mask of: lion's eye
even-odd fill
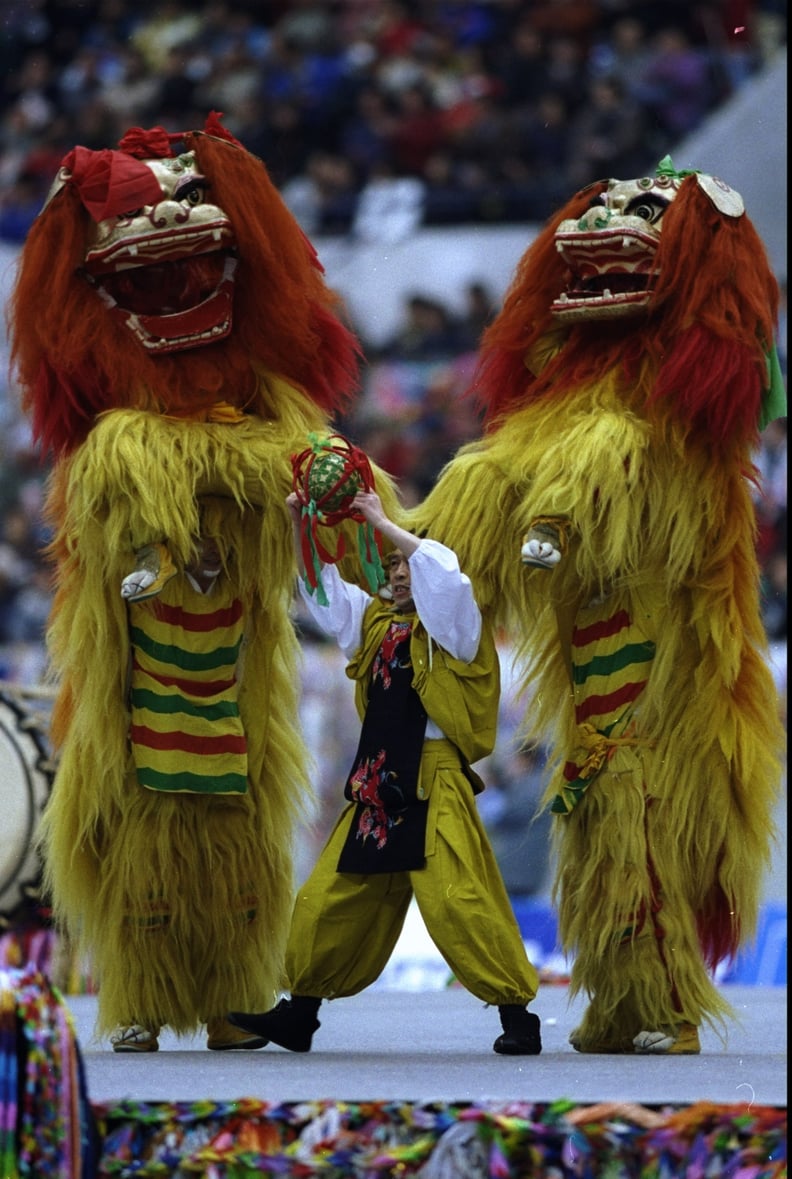
[[[193,208],[205,202],[207,186],[205,179],[193,178],[179,186],[173,195],[173,199],[179,202],[187,204]]]
[[[662,217],[668,206],[668,202],[658,199],[648,199],[644,197],[637,199],[629,204],[626,211],[629,215],[637,217],[651,223],[655,223]]]

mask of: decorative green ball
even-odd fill
[[[345,475],[348,460],[345,455],[329,451],[315,455],[308,472],[307,487],[310,497],[323,511],[334,512],[342,509],[347,501],[352,499],[363,484],[358,470],[353,470]],[[337,482],[337,487],[331,492]]]

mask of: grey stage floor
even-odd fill
[[[658,1106],[704,1103],[787,1106],[787,987],[722,987],[740,1019],[729,1025],[726,1045],[705,1027],[700,1057],[581,1056],[566,1041],[583,1006],[580,1000],[569,1006],[566,985],[545,984],[533,1005],[543,1024],[543,1052],[540,1057],[502,1058],[491,1050],[499,1028],[498,1014],[461,989],[410,991],[370,990],[356,997],[325,1003],[320,1012],[321,1025],[310,1054],[292,1054],[272,1046],[253,1052],[208,1052],[203,1036],[179,1040],[163,1032],[159,1053],[140,1056],[118,1055],[93,1039],[96,998],[89,996],[67,996],[72,1015],[86,1067],[89,1100],[95,1103],[122,1100],[161,1102],[223,1101],[247,1098],[266,1102],[337,1101],[484,1102],[510,1100],[541,1102],[568,1099],[578,1104],[620,1100]]]

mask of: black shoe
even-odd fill
[[[493,1046],[495,1053],[507,1055],[539,1055],[542,1049],[540,1027],[540,1021],[537,1015],[526,1010],[525,1006],[515,1005],[499,1005],[499,1011],[503,1034],[496,1039]]]
[[[321,999],[297,995],[291,999],[282,999],[272,1010],[262,1013],[228,1012],[226,1017],[232,1025],[259,1036],[292,1052],[309,1052],[313,1034],[321,1025],[316,1016]]]

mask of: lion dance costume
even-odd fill
[[[460,449],[410,522],[456,550],[484,605],[510,629],[525,660],[526,727],[553,739],[555,769],[545,799],[553,815],[558,869],[554,887],[562,945],[573,956],[571,994],[585,993],[590,1003],[569,1040],[581,1052],[697,1053],[703,1021],[722,1034],[732,1011],[714,984],[714,969],[753,936],[773,832],[772,811],[783,773],[784,734],[761,621],[752,483],[759,428],[786,408],[774,344],[779,293],[765,251],[737,193],[712,175],[677,172],[667,157],[652,178],[601,181],[580,192],[552,218],[521,259],[499,315],[484,333],[472,389],[487,413],[484,437]]]
[[[157,1047],[155,1029],[166,1024],[180,1034],[210,1024],[209,1047],[233,1047],[213,1028],[229,1008],[269,1007],[278,989],[291,906],[293,839],[310,792],[306,751],[298,728],[298,649],[290,615],[295,573],[286,497],[291,489],[291,458],[356,391],[360,353],[309,242],[275,190],[264,165],[230,135],[213,112],[200,132],[131,129],[115,150],[73,149],[64,159],[52,191],[23,248],[11,309],[13,358],[36,436],[53,461],[48,497],[57,583],[47,638],[58,689],[51,725],[59,766],[40,832],[47,884],[58,922],[93,969],[99,988],[98,1031],[141,1024],[141,1047]],[[203,527],[222,549],[225,589],[202,607],[176,590]],[[133,570],[149,572],[147,581],[126,585]]]

